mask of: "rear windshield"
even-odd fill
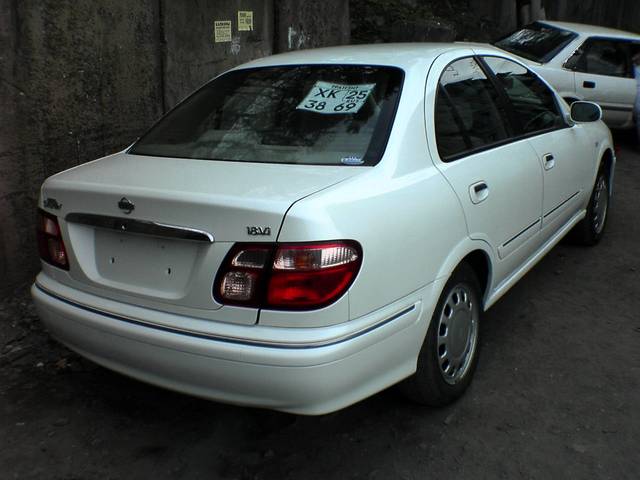
[[[495,42],[494,45],[506,51],[530,60],[541,63],[547,63],[552,59],[578,35],[576,33],[536,22],[526,26],[519,30]]]
[[[246,69],[229,72],[213,80],[171,111],[146,133],[130,150],[132,154],[195,159],[274,163],[330,165],[375,165],[380,159],[386,145],[400,93],[403,77],[403,71],[394,67],[338,65],[304,65]]]

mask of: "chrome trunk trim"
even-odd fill
[[[213,243],[214,239],[213,235],[204,231],[187,227],[171,225],[158,222],[93,214],[79,213],[69,213],[65,218],[66,222],[136,234],[178,239]]]

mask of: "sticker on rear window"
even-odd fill
[[[295,109],[310,111],[323,114],[350,114],[357,113],[362,107],[373,90],[376,84],[358,84],[354,85],[334,84],[329,82],[317,81],[303,100],[298,105]]]
[[[360,165],[364,163],[364,161],[361,157],[353,156],[347,156],[349,157],[345,157],[341,158],[341,163],[345,165]]]

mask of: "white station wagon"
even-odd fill
[[[612,128],[626,129],[634,127],[633,111],[639,87],[635,78],[632,57],[640,51],[640,35],[603,27],[571,23],[540,21],[524,27],[493,44],[514,55],[547,80],[569,104],[576,100],[586,100],[596,102],[603,108],[603,120]]]
[[[209,399],[305,414],[320,414],[340,409],[397,383],[414,400],[434,406],[448,404],[461,395],[471,381],[478,359],[481,315],[572,229],[578,241],[595,244],[604,232],[615,165],[611,138],[597,105],[578,101],[571,108],[528,68],[490,47],[476,48],[454,44],[405,44],[331,48],[289,53],[253,61],[215,78],[176,107],[127,150],[52,176],[42,185],[38,236],[43,267],[31,291],[41,317],[53,336],[94,362],[146,382]]]

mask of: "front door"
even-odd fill
[[[543,173],[544,190],[542,208],[542,227],[551,226],[542,236],[544,238],[552,234],[575,214],[582,204],[584,186],[590,183],[593,170],[593,148],[592,141],[582,126],[577,125],[572,127],[564,120],[563,113],[553,92],[538,76],[524,67],[510,60],[498,57],[487,56],[482,58],[502,85],[513,109],[515,121],[521,134],[527,138],[537,157]]]

